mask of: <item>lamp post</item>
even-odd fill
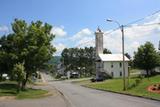
[[[158,50],[160,50],[160,40],[159,43]]]
[[[125,71],[125,61],[124,56],[125,58],[124,53],[124,26],[122,25],[117,21],[109,19],[108,19],[105,21],[112,22],[116,23],[119,27],[121,31],[122,35],[122,50],[123,64],[123,89],[125,92],[126,88],[126,84]]]

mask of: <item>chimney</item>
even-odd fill
[[[103,54],[103,33],[99,27],[98,26],[96,33],[95,31],[96,41],[96,55],[101,54]]]

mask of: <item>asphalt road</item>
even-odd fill
[[[0,100],[0,107],[160,107],[160,102],[152,100],[145,99],[141,98],[118,94],[107,92],[97,90],[86,88],[76,84],[72,84],[71,81],[52,81],[52,78],[48,75],[44,74],[44,80],[49,83],[48,84],[47,86],[42,86],[42,88],[45,88],[51,91],[53,91],[53,93],[58,93],[54,95],[49,97],[39,99],[35,99],[17,100]],[[60,96],[59,94],[56,89],[57,89],[61,92]]]
[[[71,82],[67,81],[57,81],[55,82],[51,82],[49,83],[50,85],[55,87],[62,92],[67,99],[70,103],[71,107],[160,107],[160,102],[158,101],[150,100],[142,98],[135,97],[124,95],[113,93],[96,90],[83,87],[76,84],[72,84]]]

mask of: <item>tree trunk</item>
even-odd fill
[[[25,90],[26,88],[26,84],[27,82],[29,77],[29,73],[27,73],[26,76],[26,78],[22,81],[22,85],[21,90]]]
[[[18,81],[17,93],[21,92],[20,91],[21,85],[20,87],[21,83],[22,82]]]

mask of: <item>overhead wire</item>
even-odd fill
[[[160,22],[147,24],[136,24],[136,23],[144,20],[157,14],[160,13],[160,10],[154,12],[153,13],[148,15],[144,17],[131,22],[126,24],[126,25],[123,26],[126,27],[132,27],[145,26],[159,25],[160,25]],[[118,27],[114,29],[113,28],[110,32],[104,33],[107,35],[108,35],[118,30],[120,28]],[[76,46],[77,47],[79,47],[85,44],[87,44],[91,42],[95,42],[95,40],[92,40],[85,42]],[[135,24],[137,25],[134,25]]]

